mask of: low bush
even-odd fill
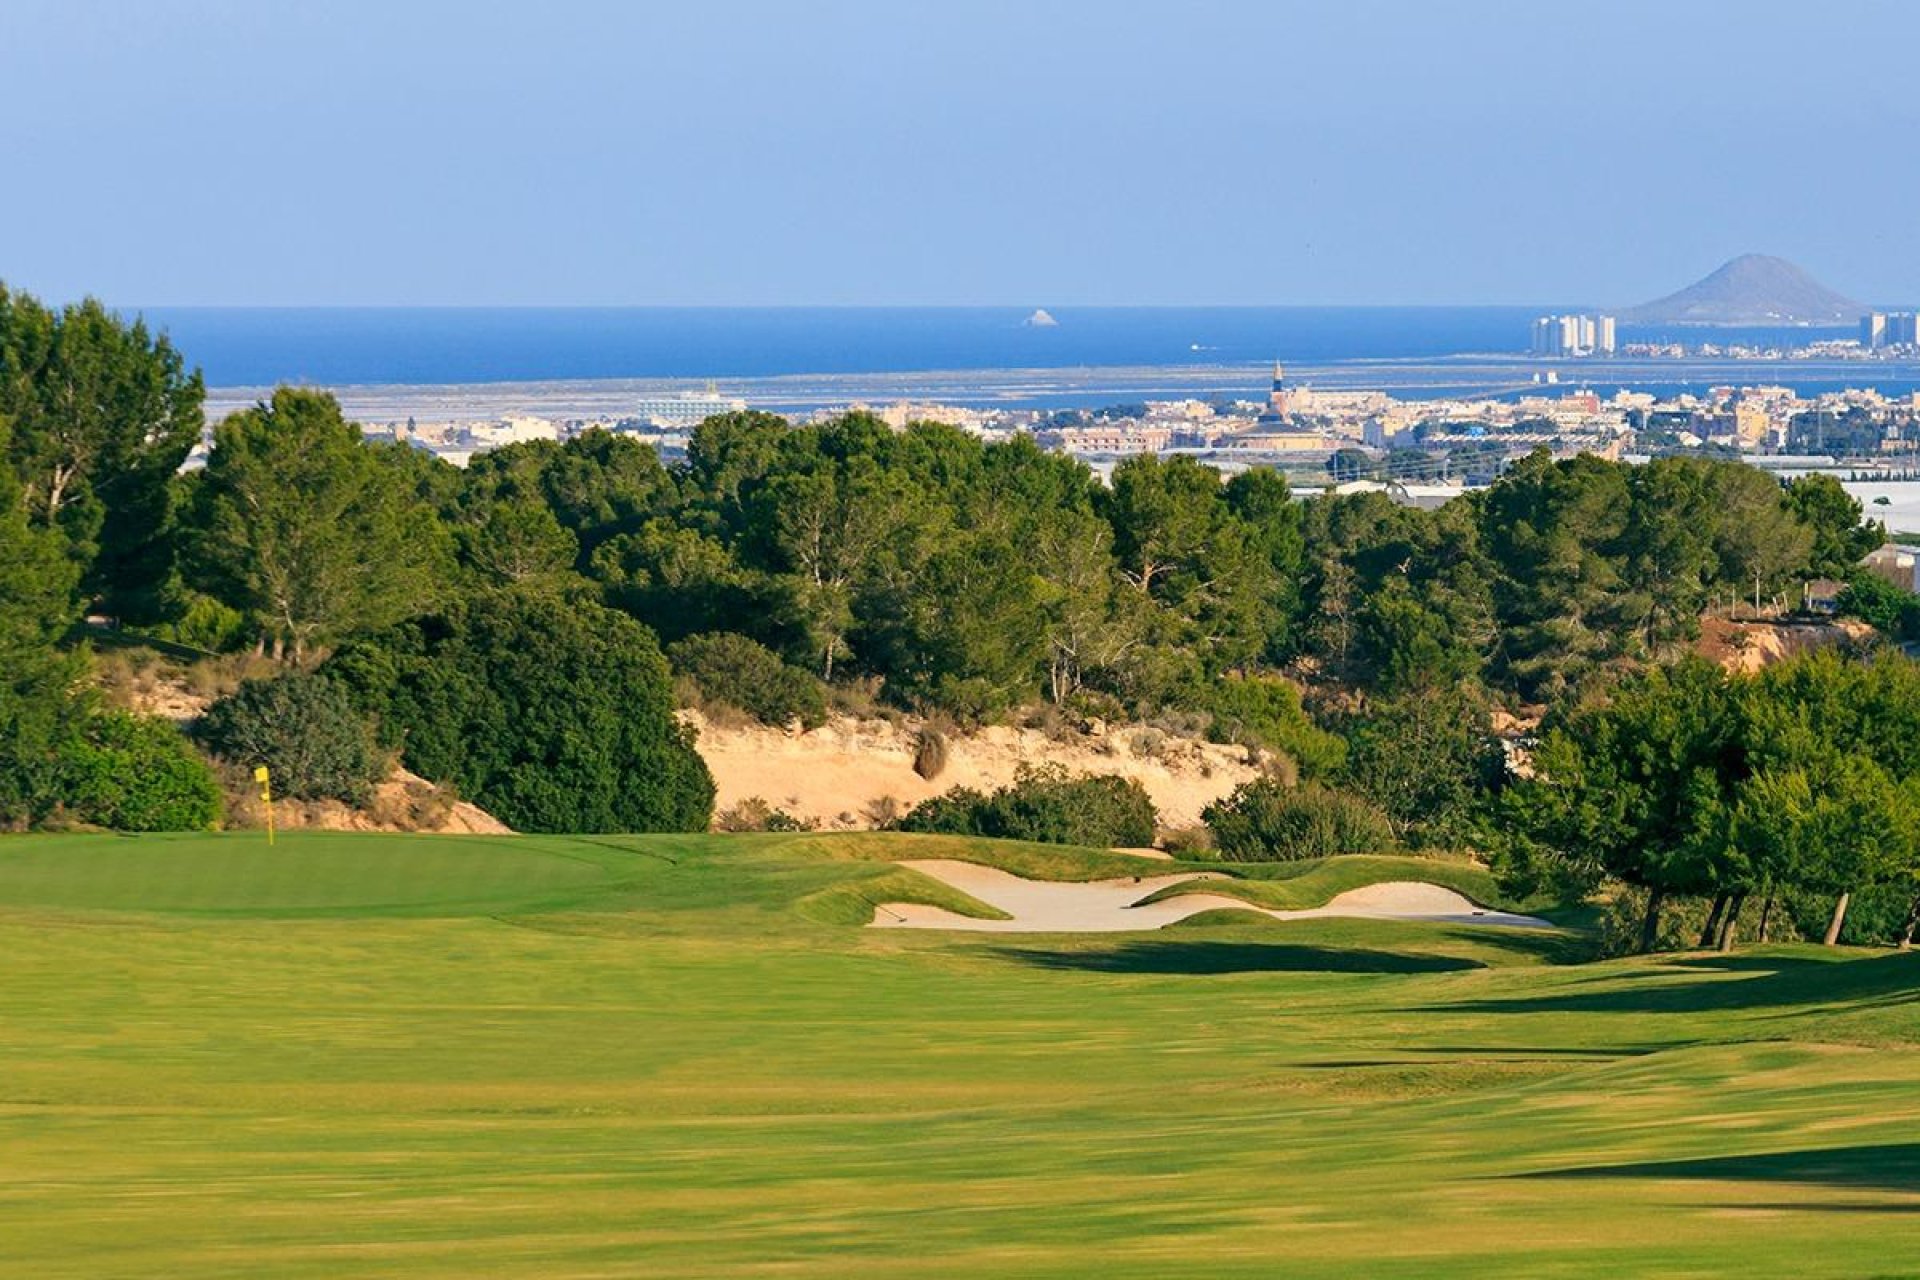
[[[1152,844],[1157,817],[1150,798],[1138,781],[1110,776],[1069,777],[1062,769],[1022,769],[1014,783],[988,794],[960,787],[919,804],[898,823],[901,830],[967,835],[1094,847],[1136,847]]]
[[[234,693],[213,703],[197,727],[198,735],[211,751],[236,765],[251,767],[263,764],[270,768],[275,793],[297,799],[334,799],[357,805],[366,803],[374,786],[388,771],[387,755],[378,747],[373,722],[359,710],[347,689],[327,676],[295,672],[244,682]]]
[[[257,630],[241,612],[207,595],[182,589],[169,591],[166,620],[146,627],[135,628],[136,632],[164,641],[211,653],[228,653],[242,648],[254,640]]]
[[[784,663],[774,652],[746,636],[725,632],[708,632],[681,639],[666,650],[674,671],[693,682],[704,700],[735,706],[765,724],[783,727],[797,720],[807,730],[825,724],[827,709],[825,689],[814,676]]]
[[[1361,797],[1312,783],[1290,788],[1271,778],[1260,778],[1239,787],[1227,798],[1208,806],[1201,816],[1214,835],[1221,858],[1231,861],[1278,861],[1386,851],[1396,847],[1391,824],[1381,811]]]
[[[717,830],[730,833],[775,832],[798,832],[816,830],[817,822],[801,818],[771,806],[760,796],[749,796],[716,814],[714,824]]]
[[[1280,678],[1228,678],[1214,683],[1207,697],[1214,717],[1207,734],[1212,741],[1282,752],[1295,763],[1302,777],[1327,778],[1338,773],[1346,761],[1347,747],[1340,735],[1317,726],[1304,710],[1297,687]]]
[[[217,825],[222,815],[220,786],[213,771],[171,722],[112,710],[91,717],[77,736],[63,745],[60,759],[68,815],[77,821],[116,830],[142,832],[207,830]]]
[[[949,756],[949,742],[946,734],[939,729],[930,725],[921,729],[916,738],[913,763],[914,772],[925,780],[932,781],[946,768]]]
[[[1164,829],[1159,834],[1159,846],[1174,857],[1184,860],[1212,860],[1217,858],[1217,847],[1212,831],[1203,824]]]
[[[888,829],[896,825],[901,817],[902,811],[898,799],[890,794],[885,794],[868,801],[862,808],[860,816],[871,828],[878,830]]]

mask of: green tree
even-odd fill
[[[687,729],[675,719],[670,672],[652,634],[628,616],[590,602],[522,589],[478,595],[346,646],[321,670],[347,682],[413,771],[455,788],[517,830],[552,832],[694,831],[706,829],[712,815],[714,785]]]
[[[1796,885],[1833,895],[1834,904],[1824,941],[1833,946],[1841,936],[1852,895],[1864,886],[1899,879],[1911,884],[1920,865],[1920,808],[1911,788],[1900,784],[1873,760],[1857,755],[1831,756],[1814,767],[1762,772],[1752,779],[1743,808],[1742,834],[1788,871]]]
[[[554,518],[577,544],[582,567],[606,540],[639,528],[649,520],[676,508],[679,498],[676,486],[651,445],[627,436],[596,429],[582,432],[557,447],[547,446],[540,469],[540,483]]]
[[[1628,473],[1630,505],[1618,547],[1622,555],[1622,621],[1634,625],[1643,654],[1657,653],[1664,645],[1687,636],[1695,628],[1710,584],[1719,576],[1714,533],[1723,520],[1718,495],[1707,465],[1694,458],[1661,457]],[[1769,478],[1753,473],[1772,489],[1778,506],[1778,488]]]
[[[35,523],[60,528],[85,572],[84,589],[118,612],[144,620],[154,615],[169,566],[169,482],[200,436],[204,389],[199,372],[187,372],[182,358],[165,336],[153,337],[140,320],[128,325],[91,298],[54,313],[30,297],[0,288],[0,418],[12,421],[7,457]]]
[[[749,525],[753,495],[780,463],[783,444],[792,429],[784,418],[761,412],[743,412],[712,416],[696,426],[690,436],[683,476],[688,499],[706,520],[705,532],[742,531]]]
[[[977,721],[1036,695],[1046,651],[1047,638],[1040,585],[1027,555],[999,537],[954,535],[924,560],[864,628],[866,657],[887,672],[891,686],[904,697]]]
[[[60,801],[60,748],[70,738],[85,709],[75,690],[83,670],[81,656],[62,652],[57,643],[76,618],[77,566],[65,555],[62,536],[29,518],[20,485],[12,473],[0,468],[0,827],[21,827],[43,818]],[[0,449],[5,449],[6,423],[0,419]]]
[[[389,625],[434,600],[451,573],[447,532],[431,510],[416,500],[408,447],[367,445],[328,394],[282,387],[269,401],[233,415],[217,428],[193,523],[194,556],[210,592],[248,613],[274,648],[302,664],[315,646],[364,629]]]
[[[558,451],[550,446],[539,450],[521,443],[473,458],[449,515],[461,561],[490,586],[558,580],[573,569],[580,548],[575,534],[562,526],[547,498],[543,474],[559,459]]]
[[[1766,669],[1754,680],[1743,705],[1743,733],[1751,771],[1772,789],[1757,791],[1742,810],[1746,830],[1773,855],[1776,878],[1835,898],[1828,938],[1838,938],[1852,895],[1876,882],[1909,877],[1913,864],[1902,847],[1906,787],[1920,777],[1920,665],[1893,652],[1863,664],[1823,651]]]
[[[1334,676],[1395,696],[1412,690],[1478,679],[1495,638],[1490,568],[1480,550],[1476,508],[1464,501],[1430,513],[1397,505],[1381,491],[1349,495],[1324,495],[1304,504],[1303,517],[1305,552],[1300,622],[1293,631],[1298,645]]]
[[[1042,633],[1046,646],[1047,693],[1055,704],[1065,703],[1091,678],[1118,685],[1118,671],[1141,640],[1136,618],[1118,597],[1119,580],[1114,567],[1111,530],[1105,522],[1086,512],[1068,509],[1039,524],[1028,547],[1036,575]]]
[[[1842,616],[1859,618],[1890,639],[1901,641],[1920,639],[1920,595],[1903,589],[1867,570],[1856,568],[1847,573],[1846,584],[1836,602],[1836,612]]]
[[[809,673],[785,664],[774,652],[744,636],[719,631],[690,636],[668,647],[667,653],[675,671],[693,681],[704,699],[736,707],[763,723],[782,728],[797,720],[804,729],[813,729],[827,722],[826,698],[820,682]]]
[[[1558,709],[1548,718],[1528,777],[1517,780],[1502,793],[1498,825],[1504,837],[1500,870],[1508,885],[1524,893],[1550,884],[1572,894],[1591,890],[1607,875],[1648,891],[1641,949],[1649,949],[1658,935],[1660,911],[1669,897],[1718,889],[1728,830],[1726,818],[1748,773],[1739,707],[1728,676],[1710,663],[1690,659],[1670,668],[1654,667],[1622,681],[1605,701]]]
[[[606,603],[636,617],[668,643],[701,632],[737,630],[777,649],[796,649],[798,638],[784,620],[791,610],[783,607],[779,584],[768,575],[743,568],[728,545],[717,538],[665,518],[654,518],[635,532],[617,535],[595,548],[587,574],[602,586]]]
[[[1480,800],[1497,772],[1489,706],[1483,696],[1467,687],[1432,688],[1396,699],[1372,701],[1347,727],[1346,786],[1371,800],[1391,821],[1397,838],[1404,841],[1415,835],[1422,844],[1447,844],[1463,836]]]
[[[1815,534],[1798,519],[1786,493],[1772,476],[1743,463],[1724,461],[1709,463],[1714,503],[1718,518],[1713,528],[1718,580],[1732,590],[1763,595],[1789,587],[1791,581],[1806,574],[1815,549]]]
[[[782,442],[782,467],[753,492],[747,520],[751,543],[770,568],[789,579],[793,623],[805,638],[803,650],[830,681],[836,664],[851,654],[847,639],[856,625],[855,597],[884,556],[895,552],[915,513],[915,497],[907,477],[891,468],[892,435],[884,425],[865,415],[854,414],[811,431],[790,433]]]
[[[1866,554],[1887,540],[1885,526],[1879,522],[1863,522],[1861,504],[1845,490],[1838,478],[1823,474],[1812,474],[1789,481],[1787,488],[1788,504],[1799,522],[1811,532],[1812,542],[1808,572],[1819,577],[1845,578]]]
[[[1197,655],[1208,670],[1216,671],[1246,662],[1259,654],[1276,627],[1274,604],[1279,596],[1273,565],[1260,541],[1226,502],[1219,473],[1181,454],[1167,459],[1150,454],[1128,458],[1116,466],[1103,510],[1113,528],[1115,551],[1123,578],[1164,614],[1164,624],[1149,631],[1161,644],[1176,646]]]
[[[1514,464],[1484,496],[1481,544],[1492,561],[1495,610],[1500,626],[1496,659],[1501,675],[1528,696],[1552,696],[1571,685],[1595,665],[1620,652],[1630,631],[1622,625],[1627,564],[1622,545],[1633,510],[1626,467],[1588,456],[1557,462],[1541,449]]]
[[[1290,641],[1292,620],[1299,607],[1300,583],[1305,553],[1301,504],[1292,499],[1291,489],[1284,475],[1270,468],[1254,468],[1232,475],[1225,484],[1223,496],[1228,509],[1247,531],[1250,543],[1265,559],[1271,574],[1272,606],[1264,656],[1275,661],[1284,656]]]

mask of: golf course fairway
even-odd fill
[[[1063,935],[865,929],[875,902],[915,902],[975,916],[991,909],[896,862],[958,857],[1037,878],[1091,879],[1188,867],[1103,853],[912,836],[448,837],[238,833],[202,836],[17,836],[0,840],[0,1272],[35,1277],[1276,1277],[1920,1276],[1920,957],[1804,946],[1578,965],[1581,940],[1564,932],[1214,911],[1152,932]],[[1301,909],[1368,882],[1429,879],[1505,909],[1477,868],[1385,858],[1240,870],[1249,900]]]

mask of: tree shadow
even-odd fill
[[[1469,943],[1480,948],[1501,951],[1517,957],[1554,965],[1571,965],[1594,959],[1595,943],[1589,936],[1558,929],[1508,928],[1481,926],[1462,926],[1444,929],[1443,934],[1448,940]]]
[[[1691,1013],[1818,1005],[1868,1006],[1907,1003],[1920,998],[1920,957],[1898,954],[1861,960],[1812,959],[1789,956],[1717,957],[1677,960],[1649,973],[1671,976],[1713,973],[1740,975],[1654,983],[1641,981],[1594,990],[1559,991],[1535,996],[1444,1005],[1448,1012],[1485,1013]]]
[[[1867,1188],[1920,1193],[1920,1142],[1853,1146],[1681,1160],[1633,1162],[1530,1172],[1508,1176],[1523,1179],[1644,1178],[1776,1183],[1800,1183],[1859,1189]]]
[[[1815,1203],[1783,1202],[1743,1202],[1737,1207],[1749,1210],[1813,1212],[1820,1213],[1906,1215],[1920,1214],[1920,1202],[1823,1201]]]
[[[998,955],[1037,968],[1103,973],[1193,975],[1264,972],[1299,972],[1405,974],[1452,972],[1484,968],[1480,962],[1464,958],[1294,944],[1208,941],[1153,941],[1129,942],[1101,949],[1069,950],[1011,947],[997,948]]]

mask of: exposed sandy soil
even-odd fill
[[[994,932],[1116,932],[1156,929],[1207,910],[1228,909],[1258,912],[1278,920],[1345,917],[1525,928],[1553,928],[1545,919],[1480,908],[1458,892],[1436,885],[1411,881],[1385,882],[1342,893],[1320,908],[1290,911],[1260,908],[1237,898],[1211,893],[1182,894],[1147,904],[1141,900],[1170,885],[1221,878],[1210,873],[1190,873],[1088,882],[1048,882],[1028,880],[994,868],[945,859],[908,861],[901,863],[1007,913],[1011,920],[977,919],[922,904],[881,903],[872,927],[941,929]]]
[[[275,800],[274,813],[276,824],[283,829],[307,829],[349,831],[395,831],[440,834],[513,834],[508,826],[471,803],[452,799],[435,785],[399,766],[387,780],[377,785],[372,799],[361,809],[336,801]],[[227,825],[264,828],[266,817],[249,780],[229,790]]]
[[[1702,618],[1698,652],[1732,672],[1751,673],[1800,653],[1863,641],[1872,636],[1872,628],[1856,619],[1801,623],[1735,622],[1723,617]]]
[[[1059,741],[1039,731],[998,727],[951,739],[947,767],[931,781],[920,778],[912,769],[917,724],[837,716],[821,728],[804,734],[765,727],[717,728],[693,712],[682,713],[698,730],[697,748],[716,779],[718,811],[752,797],[827,829],[872,828],[875,805],[889,797],[902,812],[923,800],[961,785],[987,791],[1012,782],[1021,765],[1059,764],[1072,774],[1111,774],[1139,780],[1153,800],[1164,826],[1197,825],[1202,808],[1259,774],[1240,748],[1174,738],[1149,729],[1121,726],[1096,735],[1072,734]]]

